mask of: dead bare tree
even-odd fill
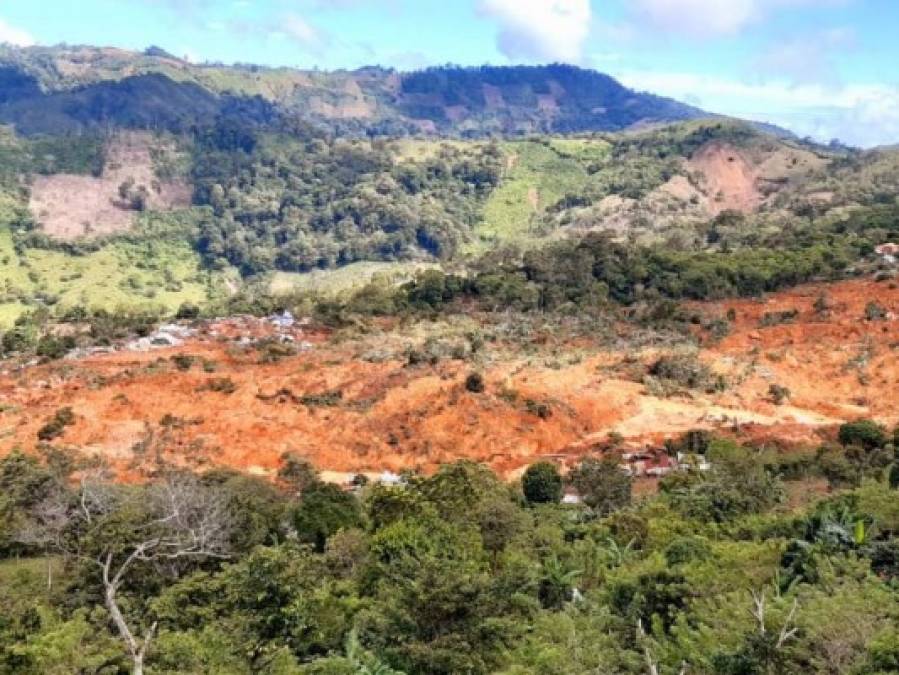
[[[765,592],[751,591],[753,606],[749,611],[758,623],[758,630],[760,635],[765,636],[769,635],[768,629],[766,625],[766,609],[767,601]],[[794,599],[792,606],[779,632],[774,646],[776,650],[780,649],[791,639],[795,636],[798,630],[794,623],[796,613],[798,609],[798,600]]]
[[[140,564],[148,564],[163,573],[178,573],[180,563],[191,560],[227,557],[230,525],[225,498],[210,487],[202,485],[191,475],[173,474],[143,488],[117,485],[94,475],[85,476],[76,495],[58,489],[32,511],[29,524],[21,530],[21,541],[54,549],[65,555],[99,566],[106,608],[132,659],[134,675],[142,675],[145,658],[158,626],[153,622],[139,637],[121,610],[118,595],[129,574]]]

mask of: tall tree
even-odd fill
[[[630,504],[631,499],[632,479],[620,467],[618,457],[610,454],[600,459],[587,457],[571,472],[570,481],[583,497],[583,502],[604,516],[614,511]]]
[[[155,635],[157,624],[126,617],[120,604],[119,593],[129,577],[141,568],[176,575],[184,571],[186,566],[202,559],[227,557],[230,533],[230,520],[223,494],[200,483],[191,475],[173,474],[147,487],[117,485],[92,476],[86,477],[75,495],[59,488],[32,508],[29,523],[20,530],[20,539],[25,542],[44,545],[99,569],[105,606],[132,660],[134,675],[142,675],[146,656]],[[143,635],[138,634],[138,626],[144,626]]]

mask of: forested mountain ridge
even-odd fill
[[[79,47],[40,47],[22,48],[0,47],[0,118],[27,133],[54,133],[113,125],[129,127],[180,130],[211,115],[234,111],[228,102],[255,100],[254,109],[241,111],[241,116],[266,121],[266,112],[313,122],[335,133],[397,135],[416,133],[477,137],[495,133],[514,134],[537,132],[613,131],[641,123],[668,122],[708,116],[700,110],[663,97],[632,91],[605,74],[564,65],[465,68],[448,66],[407,73],[379,67],[330,72],[242,65],[192,64],[154,48],[139,54],[111,48]]]
[[[32,311],[140,305],[171,313],[184,303],[205,303],[249,285],[291,290],[308,284],[309,274],[340,270],[342,279],[365,282],[372,270],[413,270],[435,265],[463,274],[505,266],[534,283],[541,271],[568,267],[566,244],[597,234],[609,241],[580,248],[594,258],[615,246],[622,259],[655,260],[665,272],[633,265],[625,278],[610,279],[610,267],[596,268],[592,274],[615,298],[632,300],[646,287],[672,296],[710,297],[782,287],[781,266],[802,270],[792,282],[841,275],[876,245],[895,238],[899,153],[893,150],[861,151],[800,140],[738,120],[711,116],[669,100],[632,92],[605,75],[568,66],[437,68],[406,74],[378,68],[332,73],[242,66],[194,65],[154,48],[141,53],[90,47],[0,48],[0,195],[0,327]],[[524,253],[556,245],[546,261],[523,270]],[[577,275],[578,282],[566,294],[569,299],[591,296]],[[695,277],[689,285],[671,283],[672,270]]]

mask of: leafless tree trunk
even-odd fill
[[[55,493],[35,509],[29,526],[20,533],[21,540],[54,548],[66,555],[90,562],[100,567],[106,608],[131,657],[134,675],[142,675],[145,659],[157,629],[155,622],[138,638],[119,607],[118,593],[128,575],[137,563],[150,563],[161,571],[190,559],[227,557],[230,523],[224,498],[209,487],[201,485],[193,476],[171,475],[155,484],[139,489],[123,487],[88,477],[83,480],[77,500],[69,499],[63,492]],[[81,545],[93,537],[83,537],[84,531],[100,533],[105,520],[122,513],[137,513],[136,520],[122,529],[112,528],[113,534],[101,533],[107,538],[86,551]]]
[[[158,623],[154,622],[140,641],[135,637],[120,609],[117,600],[117,592],[125,574],[133,561],[140,557],[136,549],[119,568],[114,576],[110,577],[113,558],[112,554],[108,553],[102,567],[102,576],[104,587],[104,596],[107,609],[120,635],[125,642],[132,658],[134,675],[142,675],[145,656],[155,634]]]
[[[778,638],[774,648],[780,650],[785,644],[785,643],[794,637],[799,630],[794,624],[795,616],[798,609],[798,600],[794,599],[793,604],[778,634]],[[752,592],[753,608],[749,611],[757,621],[760,635],[767,635],[768,631],[766,625],[766,606],[767,602],[765,593]]]

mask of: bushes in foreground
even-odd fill
[[[126,671],[133,662],[119,629],[110,620],[99,561],[119,569],[138,546],[157,541],[185,554],[167,561],[148,547],[112,591],[127,626],[147,644],[146,667],[151,672],[420,673],[492,673],[585,672],[644,673],[649,662],[661,672],[676,672],[686,663],[691,672],[822,672],[833,667],[834,640],[840,640],[840,672],[877,673],[894,657],[889,645],[899,630],[895,613],[899,557],[896,493],[883,483],[868,481],[850,493],[791,511],[782,506],[780,481],[770,476],[757,451],[695,433],[678,444],[706,454],[714,470],[669,477],[657,497],[635,497],[615,458],[585,460],[571,475],[587,505],[559,505],[562,481],[552,464],[536,464],[524,474],[521,493],[478,465],[459,461],[428,477],[409,474],[401,486],[367,485],[352,493],[322,482],[299,456],[286,455],[278,484],[217,469],[197,478],[166,470],[146,485],[110,485],[89,472],[78,483],[16,452],[0,462],[0,556],[59,554],[48,591],[46,559],[0,561],[0,590],[6,602],[0,628],[0,673]]]

